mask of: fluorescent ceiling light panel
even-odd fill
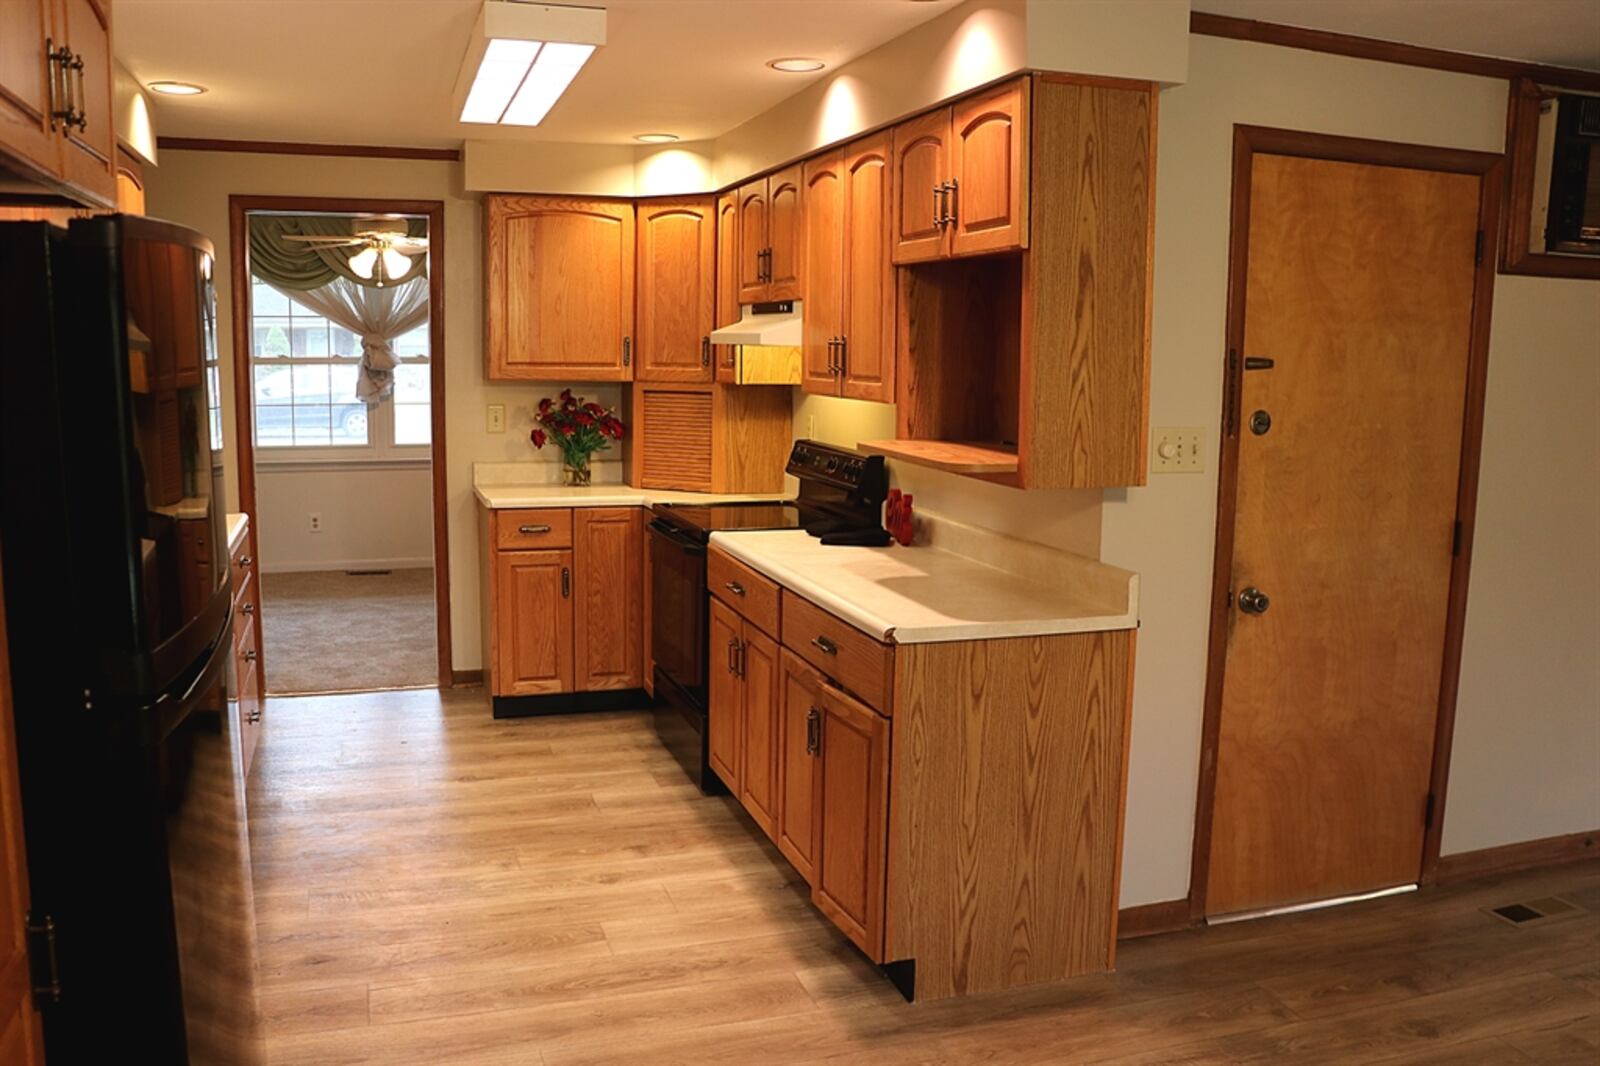
[[[606,13],[603,9],[496,0],[487,0],[482,7],[458,77],[455,96],[463,123],[535,126],[544,118],[597,47],[605,43]]]

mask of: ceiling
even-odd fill
[[[771,58],[800,55],[824,59],[832,69],[956,5],[956,0],[593,0],[608,9],[608,43],[597,52],[541,126],[534,128],[462,126],[452,109],[452,91],[479,10],[480,0],[118,0],[114,35],[118,56],[139,81],[175,80],[199,83],[210,90],[200,97],[156,99],[156,123],[163,136],[446,147],[470,138],[629,144],[637,133],[672,132],[685,141],[717,137],[823,76],[777,73],[763,65]]]
[[[1562,66],[1600,70],[1600,0],[1193,0],[1193,10],[1402,42],[1415,45]]]

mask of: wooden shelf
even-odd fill
[[[859,449],[868,454],[876,454],[949,472],[981,477],[1009,477],[1017,475],[1019,467],[1016,447],[986,442],[955,442],[928,440],[879,440],[859,443]]]

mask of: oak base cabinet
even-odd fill
[[[780,661],[777,641],[718,599],[712,597],[710,615],[709,751],[712,768],[769,838],[777,840],[778,770],[780,727]]]

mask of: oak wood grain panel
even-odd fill
[[[1015,448],[974,442],[896,440],[892,441],[863,441],[857,447],[865,453],[882,455],[948,472],[986,477],[1014,475],[1019,467]]]
[[[1031,79],[1025,77],[953,105],[951,115],[950,168],[954,186],[951,192],[950,252],[955,256],[1027,248],[1029,240],[1029,124]]]
[[[1109,969],[1118,902],[1115,896],[1126,736],[1130,631],[908,646],[897,648],[891,854],[889,959],[916,958],[918,1000],[991,991]]]
[[[777,758],[778,774],[777,824],[774,839],[780,851],[808,885],[815,883],[815,858],[817,853],[819,821],[817,804],[820,793],[821,760],[818,753],[810,749],[809,741],[814,729],[813,718],[820,723],[822,695],[822,677],[811,666],[784,647],[780,653],[781,664],[780,715]]]
[[[3,605],[3,579],[0,579],[0,1035],[0,1060],[20,1066],[42,1066],[44,1060],[40,1016],[35,1012],[27,948],[26,925],[30,894],[26,863],[7,639],[7,626]]]
[[[713,544],[709,549],[707,557],[707,587],[712,595],[728,604],[746,620],[770,636],[780,635],[780,587]]]
[[[824,681],[822,685],[820,776],[817,801],[819,839],[812,892],[812,900],[874,963],[885,961],[884,942],[885,876],[891,747],[890,721],[869,707]]]
[[[709,348],[705,347],[705,338],[714,327],[716,292],[716,205],[710,196],[680,200],[642,200],[637,207],[637,333],[635,381],[710,382],[713,377]]]
[[[746,183],[735,190],[737,231],[737,268],[738,303],[745,304],[765,299],[768,290],[765,275],[765,251],[768,245],[770,222],[770,202],[768,194],[768,178],[762,177]]]
[[[642,569],[643,509],[635,507],[576,509],[573,543],[574,574],[573,578],[574,686],[579,691],[638,688],[642,685],[643,587],[647,584]]]
[[[840,394],[840,379],[835,367],[837,339],[845,333],[846,239],[846,198],[843,154],[835,149],[805,161],[803,173],[805,196],[804,220],[805,230],[803,259],[807,296],[804,307],[802,349],[802,386],[805,392],[831,396]]]
[[[81,80],[73,74],[72,99],[85,120],[81,125],[65,130],[62,142],[62,177],[108,207],[116,203],[116,133],[113,100],[111,17],[108,4],[103,6],[93,0],[58,0],[55,38],[73,51],[75,61],[82,60]]]
[[[527,550],[553,548],[571,548],[573,543],[574,511],[569,508],[524,508],[520,509],[496,509],[489,512],[494,530],[493,546],[498,550]]]
[[[633,335],[635,262],[634,209],[630,202],[492,194],[484,196],[486,221],[486,373],[490,380],[630,380],[633,367],[624,363],[623,346]]]
[[[51,128],[50,65],[46,56],[46,40],[52,36],[51,0],[7,0],[0,4],[0,150],[20,156],[47,172],[59,174],[61,166],[59,138]]]
[[[1243,356],[1271,355],[1275,369],[1243,375],[1241,410],[1269,412],[1271,432],[1240,435],[1231,568],[1235,590],[1256,585],[1272,599],[1267,614],[1229,616],[1205,908],[1223,914],[1416,882],[1421,868],[1448,614],[1472,328],[1481,176],[1262,153],[1252,163]],[[1345,436],[1335,456],[1320,450],[1332,426]],[[1314,477],[1305,464],[1318,455]]]
[[[895,337],[897,288],[892,257],[893,229],[890,134],[886,131],[846,146],[843,167],[845,193],[844,234],[844,305],[841,332],[845,340],[840,391],[845,398],[894,403],[896,350]],[[812,302],[809,297],[806,306],[808,316]]]
[[[719,600],[710,600],[709,625],[708,759],[711,767],[734,796],[740,795],[743,765],[744,707],[743,690],[737,671],[737,658],[742,630],[739,615]]]
[[[768,265],[769,277],[763,300],[796,300],[804,298],[801,270],[804,240],[803,198],[801,165],[796,163],[768,176]]]
[[[1023,484],[1031,488],[1102,488],[1146,483],[1154,168],[1154,92],[1052,81],[1034,85],[1030,250],[1025,258],[1020,396],[1022,401],[1018,443]]]
[[[642,487],[713,491],[713,412],[714,400],[711,387],[652,385],[636,384],[633,390],[634,448],[637,483]]]
[[[782,642],[829,678],[866,701],[881,713],[888,714],[892,711],[891,683],[895,648],[872,637],[785,588],[782,594]]]
[[[791,389],[780,386],[719,386],[713,388],[712,439],[712,491],[720,493],[772,493],[784,490],[784,469],[793,439],[793,421]]]
[[[892,208],[893,238],[892,261],[897,265],[933,260],[948,255],[949,241],[947,231],[940,221],[941,202],[937,194],[938,186],[947,179],[951,116],[950,107],[942,107],[898,124],[892,131]]]
[[[735,193],[725,193],[717,198],[716,242],[716,306],[715,323],[718,328],[734,324],[740,319],[739,283],[738,276],[739,224],[738,202]],[[715,345],[713,349],[716,382],[735,384],[737,368],[736,357],[738,347],[731,345]]]
[[[742,767],[737,795],[747,812],[769,838],[776,839],[779,804],[778,777],[780,714],[782,682],[778,643],[745,620],[740,626],[739,681],[743,706]]]
[[[545,550],[537,551],[500,551],[494,559],[497,572],[494,627],[499,652],[493,694],[506,696],[547,694],[572,691],[574,682],[573,641],[573,616],[571,593],[573,554],[570,550]]]

